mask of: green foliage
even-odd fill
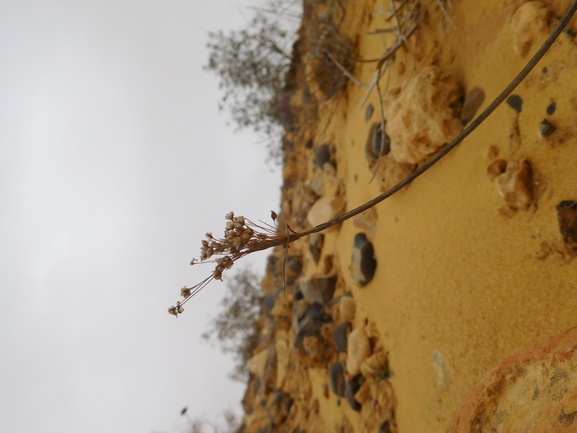
[[[218,341],[223,352],[232,353],[236,364],[234,369],[230,376],[233,380],[244,381],[248,380],[248,371],[246,365],[258,343],[258,335],[259,331],[258,322],[262,310],[263,296],[260,286],[260,278],[247,267],[233,276],[227,284],[227,292],[220,304],[221,309],[217,317],[210,322],[209,329],[201,336],[208,341]]]
[[[250,128],[263,135],[269,141],[276,137],[276,146],[269,142],[270,157],[278,162],[280,143],[280,134],[283,124],[283,116],[287,116],[281,106],[283,102],[282,93],[285,83],[285,76],[290,66],[291,56],[287,48],[290,41],[289,34],[282,27],[279,21],[270,18],[262,12],[257,11],[245,29],[226,34],[222,31],[210,32],[207,46],[209,50],[209,60],[204,69],[216,73],[220,80],[219,86],[224,93],[218,108],[229,112],[238,129]]]

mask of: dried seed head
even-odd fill
[[[214,279],[222,281],[222,275],[224,271],[231,269],[235,261],[250,253],[279,245],[286,245],[286,235],[277,233],[273,226],[266,224],[262,227],[241,216],[235,217],[233,211],[225,215],[226,223],[223,238],[214,238],[211,232],[205,233],[205,239],[201,240],[200,262],[205,262],[212,258],[215,267],[210,276],[193,287],[182,287],[180,294],[185,299],[169,309],[169,313],[176,316],[184,311],[183,304]],[[271,210],[271,216],[275,221],[278,215]],[[192,259],[191,264],[199,263],[197,259]]]

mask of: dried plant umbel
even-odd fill
[[[200,260],[193,258],[190,264],[193,265],[203,263],[215,263],[216,265],[210,276],[192,287],[184,287],[180,290],[184,301],[178,301],[175,306],[170,307],[168,311],[172,315],[177,316],[184,311],[183,305],[209,283],[213,280],[222,281],[222,275],[225,270],[231,269],[235,262],[246,255],[251,253],[287,243],[289,236],[279,232],[275,226],[269,225],[259,225],[242,216],[236,216],[232,211],[225,215],[226,223],[223,238],[215,238],[211,233],[207,233],[202,241]],[[276,213],[272,212],[271,217],[276,221]]]
[[[222,280],[222,273],[233,266],[234,262],[248,254],[277,246],[284,246],[288,248],[289,244],[302,237],[325,230],[359,214],[390,197],[402,189],[424,173],[445,156],[459,144],[496,110],[525,78],[549,49],[566,26],[577,10],[577,0],[573,0],[551,34],[527,64],[510,83],[483,112],[478,115],[454,140],[439,151],[435,155],[406,178],[387,191],[362,205],[311,229],[303,232],[295,232],[287,226],[286,232],[279,232],[276,227],[271,226],[265,227],[258,225],[243,217],[235,217],[232,211],[226,215],[227,222],[224,239],[216,239],[208,232],[206,236],[208,240],[203,240],[200,262],[193,260],[192,264],[211,261],[217,264],[211,276],[194,286],[181,288],[181,294],[184,300],[169,308],[168,312],[176,317],[184,311],[182,306],[211,281],[215,279]],[[271,216],[275,220],[277,215],[273,212]],[[212,256],[220,256],[215,259],[211,260]]]

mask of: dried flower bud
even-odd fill
[[[186,298],[190,297],[192,293],[191,289],[187,287],[183,287],[181,290],[181,296],[185,298]]]
[[[232,221],[234,217],[234,213],[232,211],[230,212],[225,215],[225,219]]]

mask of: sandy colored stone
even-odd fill
[[[354,376],[360,373],[361,364],[371,355],[371,347],[369,339],[363,330],[357,328],[357,329],[352,330],[348,337],[346,370],[350,375]]]
[[[544,340],[523,350],[506,361],[486,375],[466,399],[447,431],[448,433],[523,432],[541,432],[556,433],[577,431],[577,328],[573,328],[563,334]]]
[[[377,226],[378,222],[378,214],[376,208],[371,208],[366,211],[358,215],[353,218],[353,222],[354,226],[360,229],[371,232],[375,230]]]
[[[518,55],[523,56],[527,53],[536,39],[545,38],[547,33],[548,24],[552,14],[548,8],[539,1],[531,1],[521,5],[516,11],[511,20],[510,25],[514,35],[514,47],[515,51]]]
[[[326,197],[322,197],[313,204],[310,209],[307,216],[307,221],[314,227],[328,221],[338,215],[343,209],[345,204],[342,198],[331,196]]]
[[[530,188],[530,182],[531,168],[529,162],[525,159],[518,161],[509,161],[504,172],[496,177],[495,181],[499,195],[500,195],[511,209],[520,209],[525,208],[532,203],[532,196]]]
[[[387,355],[385,351],[380,351],[374,353],[364,360],[360,367],[360,371],[365,377],[370,378],[374,380],[383,380],[389,377],[389,373]]]
[[[247,368],[249,372],[255,375],[260,376],[264,370],[266,363],[268,354],[268,350],[262,350],[250,358],[247,362]]]
[[[356,309],[355,301],[352,296],[341,296],[338,306],[339,316],[339,321],[343,322],[346,321],[353,322],[355,317]]]
[[[391,139],[391,153],[397,162],[412,164],[421,163],[455,137],[461,131],[462,126],[454,111],[454,105],[458,103],[461,93],[460,86],[437,66],[429,66],[424,68],[415,76],[404,84],[399,96],[390,101],[385,109],[385,118],[387,119],[386,130]]]

